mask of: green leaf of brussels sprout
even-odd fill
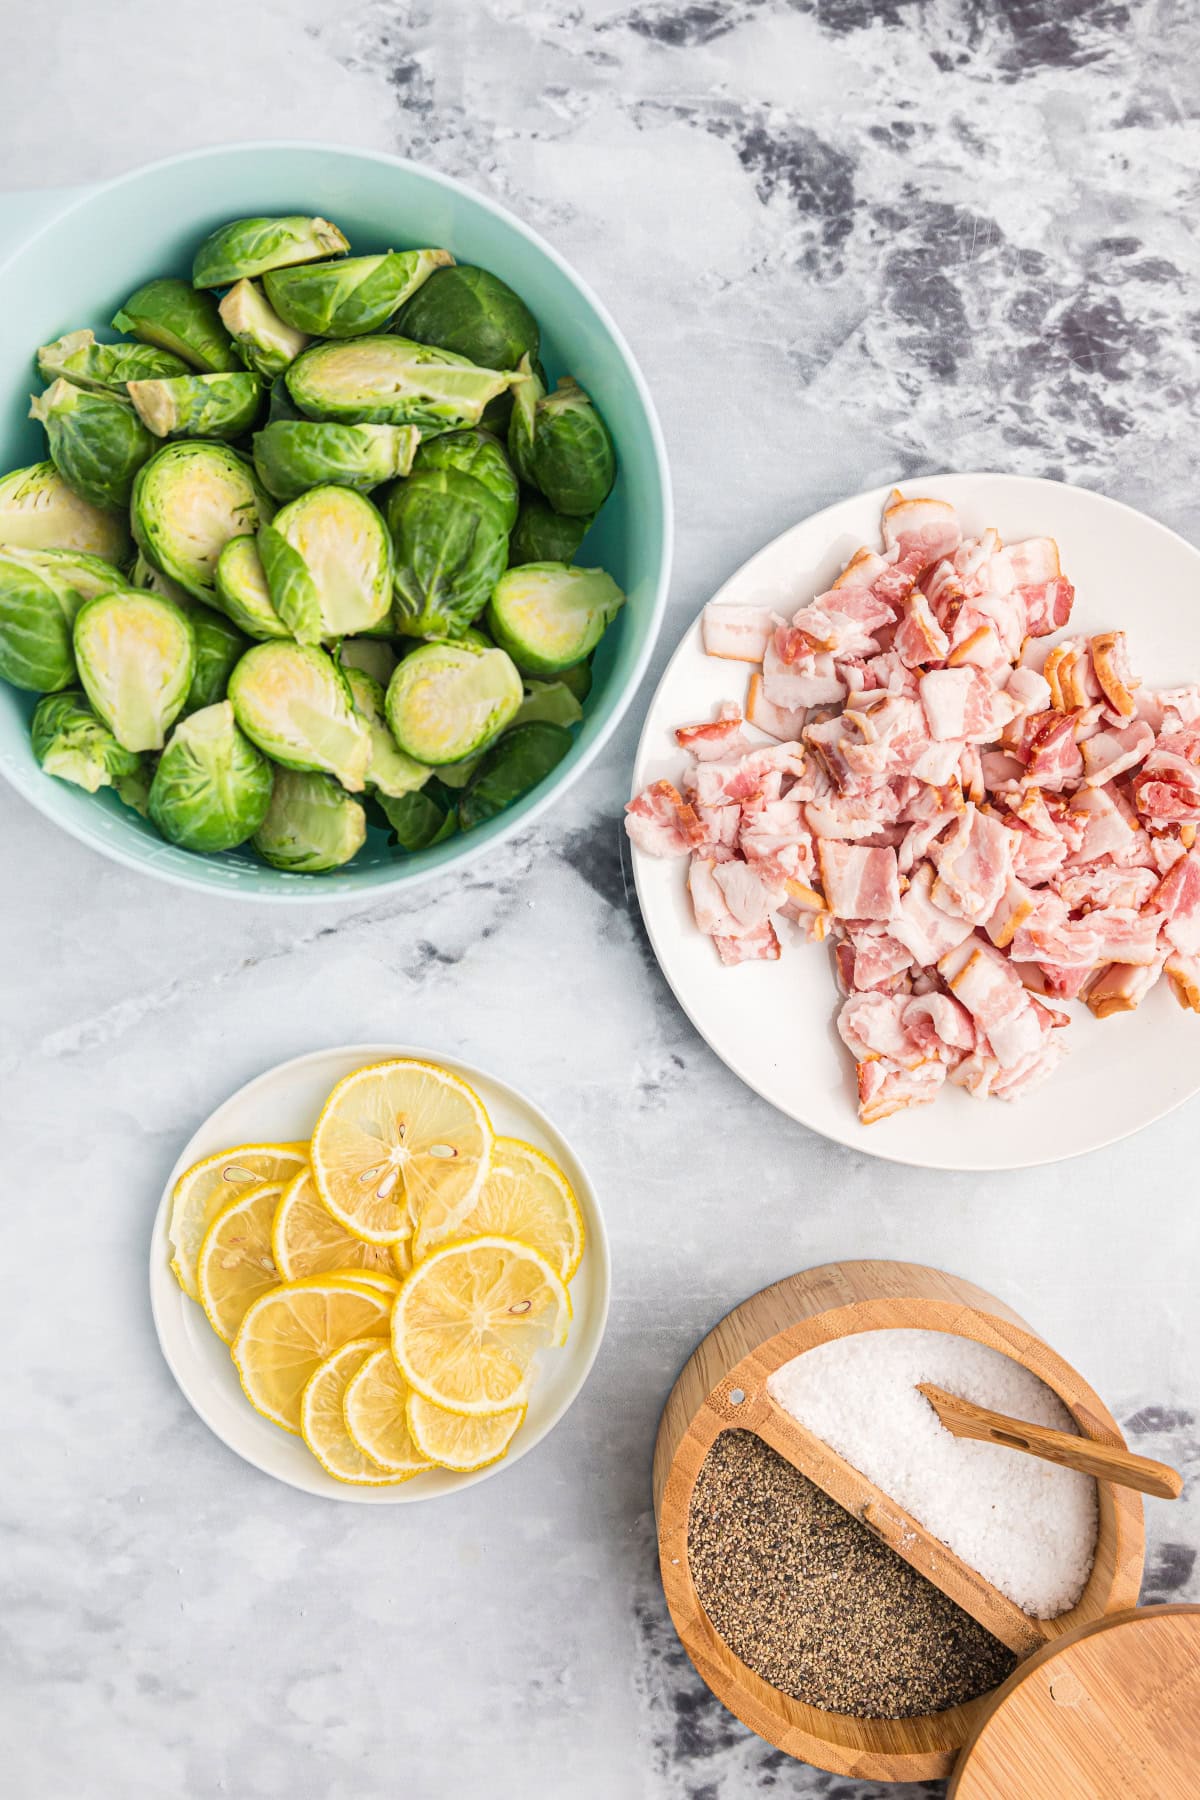
[[[148,811],[151,820],[168,842],[200,854],[227,851],[248,840],[264,822],[272,796],[273,776],[271,766],[237,726],[232,705],[226,700],[207,706],[178,723],[157,765],[149,791]]]
[[[625,594],[605,571],[547,562],[509,569],[497,583],[486,616],[488,628],[496,643],[507,651],[523,674],[548,675],[562,672],[589,656],[625,601]]]
[[[95,555],[117,565],[126,564],[133,551],[126,519],[81,498],[63,479],[52,462],[46,461],[12,471],[0,480],[0,544],[32,549],[64,549]]]
[[[150,589],[164,596],[186,611],[192,611],[197,604],[191,595],[178,584],[154,567],[142,552],[138,550],[130,572],[129,585],[136,588]]]
[[[385,689],[398,660],[391,643],[370,637],[344,638],[337,647],[336,660],[348,677],[351,670],[361,670],[380,686],[381,690]]]
[[[325,652],[313,646],[281,642],[258,644],[245,654],[230,676],[229,693],[240,727],[268,757],[288,768],[332,773],[351,792],[364,787],[371,752],[370,734],[355,708],[346,678]]]
[[[319,873],[335,869],[350,861],[366,839],[365,809],[328,775],[295,772],[283,767],[275,772],[274,789],[267,813],[253,840],[254,849],[270,866],[294,873]]]
[[[463,794],[459,804],[459,815],[462,828],[468,830],[499,813],[540,784],[569,751],[572,741],[569,731],[553,723],[541,721],[518,725],[504,735],[488,752]]]
[[[195,667],[181,719],[186,718],[225,699],[231,674],[241,657],[250,647],[250,641],[226,619],[206,609],[196,608],[191,617],[195,643]]]
[[[265,488],[279,500],[291,500],[313,487],[332,484],[366,492],[383,482],[409,473],[420,438],[416,427],[381,424],[344,424],[326,421],[280,419],[267,425],[253,437],[255,467]]]
[[[453,262],[450,253],[438,248],[351,258],[277,271],[266,275],[263,283],[272,306],[288,324],[311,335],[339,339],[365,335],[382,330],[398,309],[435,271]]]
[[[303,413],[311,418],[414,425],[437,430],[477,423],[487,402],[510,387],[513,377],[507,372],[478,367],[461,357],[390,335],[314,345],[295,360],[285,378],[290,396]]]
[[[283,421],[298,421],[306,418],[293,401],[287,386],[286,371],[273,380],[270,390],[267,422],[268,426]]]
[[[256,532],[275,510],[248,461],[225,444],[184,440],[161,447],[140,470],[134,485],[131,516],[135,540],[151,562],[196,598],[216,606],[215,571],[219,555],[230,538]]]
[[[80,678],[92,706],[127,751],[161,750],[168,730],[185,705],[195,666],[194,635],[189,617],[169,601],[147,590],[117,589],[87,601],[76,615],[73,635],[75,656]]]
[[[396,327],[410,340],[447,349],[481,366],[502,370],[515,369],[524,355],[537,356],[540,335],[535,317],[516,293],[505,282],[487,270],[471,265],[457,265],[435,273],[407,303]]]
[[[74,619],[85,601],[123,584],[119,572],[102,558],[66,550],[31,550],[8,546],[0,547],[0,677],[23,689],[46,693],[67,687],[76,680],[72,635]]]
[[[565,727],[579,722],[583,715],[580,701],[563,680],[542,681],[528,680],[525,684],[525,696],[514,720],[514,727],[533,722],[544,722]]]
[[[221,320],[215,299],[209,294],[195,292],[186,282],[172,278],[159,278],[143,285],[128,299],[112,320],[113,327],[152,345],[171,352],[193,368],[209,372],[235,371],[242,367],[233,341]]]
[[[291,216],[252,218],[232,221],[214,231],[200,245],[193,262],[193,286],[198,289],[226,287],[243,278],[261,275],[268,271],[337,254],[350,248],[347,237],[332,223],[319,217]]]
[[[278,316],[256,283],[244,278],[233,285],[221,300],[218,308],[219,316],[232,337],[248,369],[269,381],[282,374],[310,340],[307,334],[294,329]]]
[[[414,473],[449,469],[473,477],[492,492],[503,508],[506,532],[511,530],[519,512],[519,488],[516,477],[503,445],[491,433],[475,428],[442,434],[420,444],[413,463]]]
[[[156,438],[174,437],[236,439],[252,428],[262,408],[263,390],[259,376],[248,372],[224,372],[213,374],[190,374],[175,378],[131,381],[128,385],[129,396],[140,419]]]
[[[376,798],[391,828],[395,845],[405,851],[411,853],[430,847],[454,835],[458,828],[457,809],[443,804],[440,798],[423,790],[395,798],[380,794]]]
[[[558,514],[538,495],[528,492],[522,495],[519,515],[510,537],[509,567],[535,562],[572,562],[592,522],[592,517],[568,517]]]
[[[310,490],[286,505],[259,532],[258,545],[274,609],[301,643],[311,644],[369,629],[387,617],[392,600],[392,547],[388,529],[378,511],[365,496],[345,487],[329,485]]]
[[[421,788],[430,778],[432,769],[407,756],[396,744],[386,721],[384,687],[364,670],[351,665],[344,670],[356,710],[364,720],[371,738],[371,751],[366,783],[368,790],[391,797],[398,797]]]
[[[246,535],[230,539],[219,556],[215,571],[216,603],[224,614],[251,638],[260,641],[290,639],[292,634],[275,609],[271,599],[256,537]]]
[[[615,452],[605,423],[584,390],[571,378],[562,378],[552,394],[545,394],[536,375],[523,362],[521,380],[514,390],[514,402],[508,447],[522,480],[538,489],[557,514],[590,519],[598,510],[613,487],[616,471]]]
[[[590,660],[585,660],[559,672],[556,679],[567,687],[581,704],[587,700],[593,686],[593,674]]]
[[[61,376],[80,387],[97,392],[125,393],[127,381],[170,377],[188,373],[188,365],[179,357],[166,350],[139,343],[99,344],[91,330],[85,329],[69,333],[37,350],[36,359],[37,372],[48,385]]]
[[[535,368],[532,357],[526,355],[521,360],[516,378],[511,385],[512,408],[507,441],[509,455],[521,482],[527,486],[536,486],[534,475],[534,445],[537,406],[545,395],[545,386],[539,367]]]
[[[93,506],[121,511],[129,505],[135,476],[153,453],[156,443],[126,399],[110,393],[88,391],[60,378],[31,402],[28,415],[44,424],[54,465],[71,488]]]
[[[135,777],[142,765],[139,755],[122,747],[106,724],[95,713],[83,692],[73,690],[46,696],[36,707],[30,724],[33,753],[45,773],[70,782],[91,793]]]
[[[492,491],[473,477],[448,468],[417,473],[391,487],[384,498],[384,512],[394,544],[395,626],[399,632],[415,636],[459,637],[483,609],[506,565],[508,539],[504,508]]]
[[[398,746],[415,760],[435,766],[457,762],[486,746],[510,724],[524,697],[520,677],[510,658],[500,649],[481,649],[465,643],[428,643],[405,657],[392,675],[386,695],[386,717]]]

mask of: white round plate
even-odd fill
[[[452,1494],[503,1471],[535,1447],[563,1417],[584,1384],[603,1338],[610,1293],[610,1260],[604,1224],[594,1190],[578,1158],[540,1109],[507,1083],[437,1051],[389,1044],[366,1044],[317,1051],[279,1065],[245,1085],[212,1113],[184,1148],[166,1184],[155,1220],[150,1257],[150,1291],[153,1316],[164,1357],[183,1393],[200,1417],[231,1450],[265,1473],[314,1495],[367,1504],[405,1504]],[[307,1140],[326,1096],[339,1080],[365,1064],[410,1056],[437,1063],[468,1081],[480,1095],[498,1134],[522,1137],[551,1156],[564,1170],[580,1204],[587,1235],[584,1257],[570,1287],[574,1316],[566,1346],[543,1354],[536,1371],[526,1419],[504,1460],[468,1475],[436,1469],[393,1487],[362,1488],[337,1482],[324,1471],[302,1442],[256,1413],[243,1394],[227,1347],[213,1332],[200,1305],[183,1293],[170,1270],[168,1228],[171,1191],[180,1174],[201,1158],[246,1142]]]
[[[1044,1164],[1099,1149],[1157,1120],[1200,1090],[1200,1018],[1181,1009],[1162,980],[1136,1012],[1097,1021],[1081,1006],[1071,1006],[1070,1054],[1048,1080],[1016,1103],[980,1102],[948,1084],[936,1102],[865,1127],[858,1122],[853,1064],[835,1030],[838,1001],[827,946],[802,944],[784,923],[782,960],[725,968],[693,921],[682,859],[656,859],[634,849],[632,859],[641,910],[659,963],[682,1008],[718,1056],[750,1087],[793,1119],[847,1146],[899,1163],[953,1170],[1003,1170]],[[1165,527],[1103,495],[1045,480],[992,473],[913,478],[903,490],[953,501],[969,536],[995,525],[1005,540],[1053,535],[1077,597],[1067,633],[1125,628],[1134,671],[1154,686],[1200,679],[1200,552]],[[860,544],[878,547],[884,487],[826,508],[783,534],[751,558],[715,596],[722,601],[768,605],[786,615],[827,587]],[[667,666],[645,722],[636,760],[634,792],[661,777],[677,781],[688,761],[673,740],[674,727],[710,718],[721,700],[744,702],[751,666],[705,656],[697,618]]]

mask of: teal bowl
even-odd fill
[[[494,820],[439,846],[409,856],[388,848],[384,833],[374,831],[350,866],[321,876],[271,870],[245,849],[209,858],[180,851],[107,792],[93,796],[41,773],[30,751],[28,725],[36,698],[0,683],[0,772],[34,807],[81,842],[126,865],[186,886],[255,900],[320,901],[403,887],[471,862],[539,817],[596,756],[623,715],[645,671],[665,604],[672,554],[670,481],[662,435],[646,384],[621,334],[598,299],[547,243],[501,208],[446,176],[385,155],[306,143],[265,143],[207,149],[144,167],[88,193],[42,227],[0,266],[0,309],[8,348],[0,364],[0,472],[44,457],[43,431],[27,418],[35,347],[82,325],[112,338],[107,322],[130,292],[154,275],[189,273],[193,249],[215,225],[243,215],[305,212],[333,218],[358,250],[428,244],[448,247],[459,260],[489,267],[520,292],[540,321],[545,366],[552,379],[570,371],[592,393],[615,438],[619,469],[616,486],[580,552],[580,560],[605,566],[627,593],[627,603],[596,654],[593,686],[571,752],[540,786]]]

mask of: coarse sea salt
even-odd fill
[[[978,1405],[1057,1430],[1077,1431],[1072,1416],[1055,1393],[1023,1365],[984,1345],[949,1333],[900,1328],[869,1331],[830,1341],[796,1357],[769,1377],[768,1391],[784,1409],[833,1448],[998,1589],[1033,1617],[1052,1618],[1077,1604],[1093,1563],[1098,1527],[1098,1497],[1094,1479],[1015,1451],[954,1436],[943,1426],[916,1384],[930,1382]]]

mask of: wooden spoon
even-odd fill
[[[1184,1486],[1180,1474],[1166,1464],[1134,1454],[1125,1448],[1030,1423],[979,1407],[930,1383],[917,1383],[918,1390],[927,1398],[943,1425],[956,1437],[988,1442],[1017,1450],[1079,1472],[1160,1498],[1177,1500]]]

